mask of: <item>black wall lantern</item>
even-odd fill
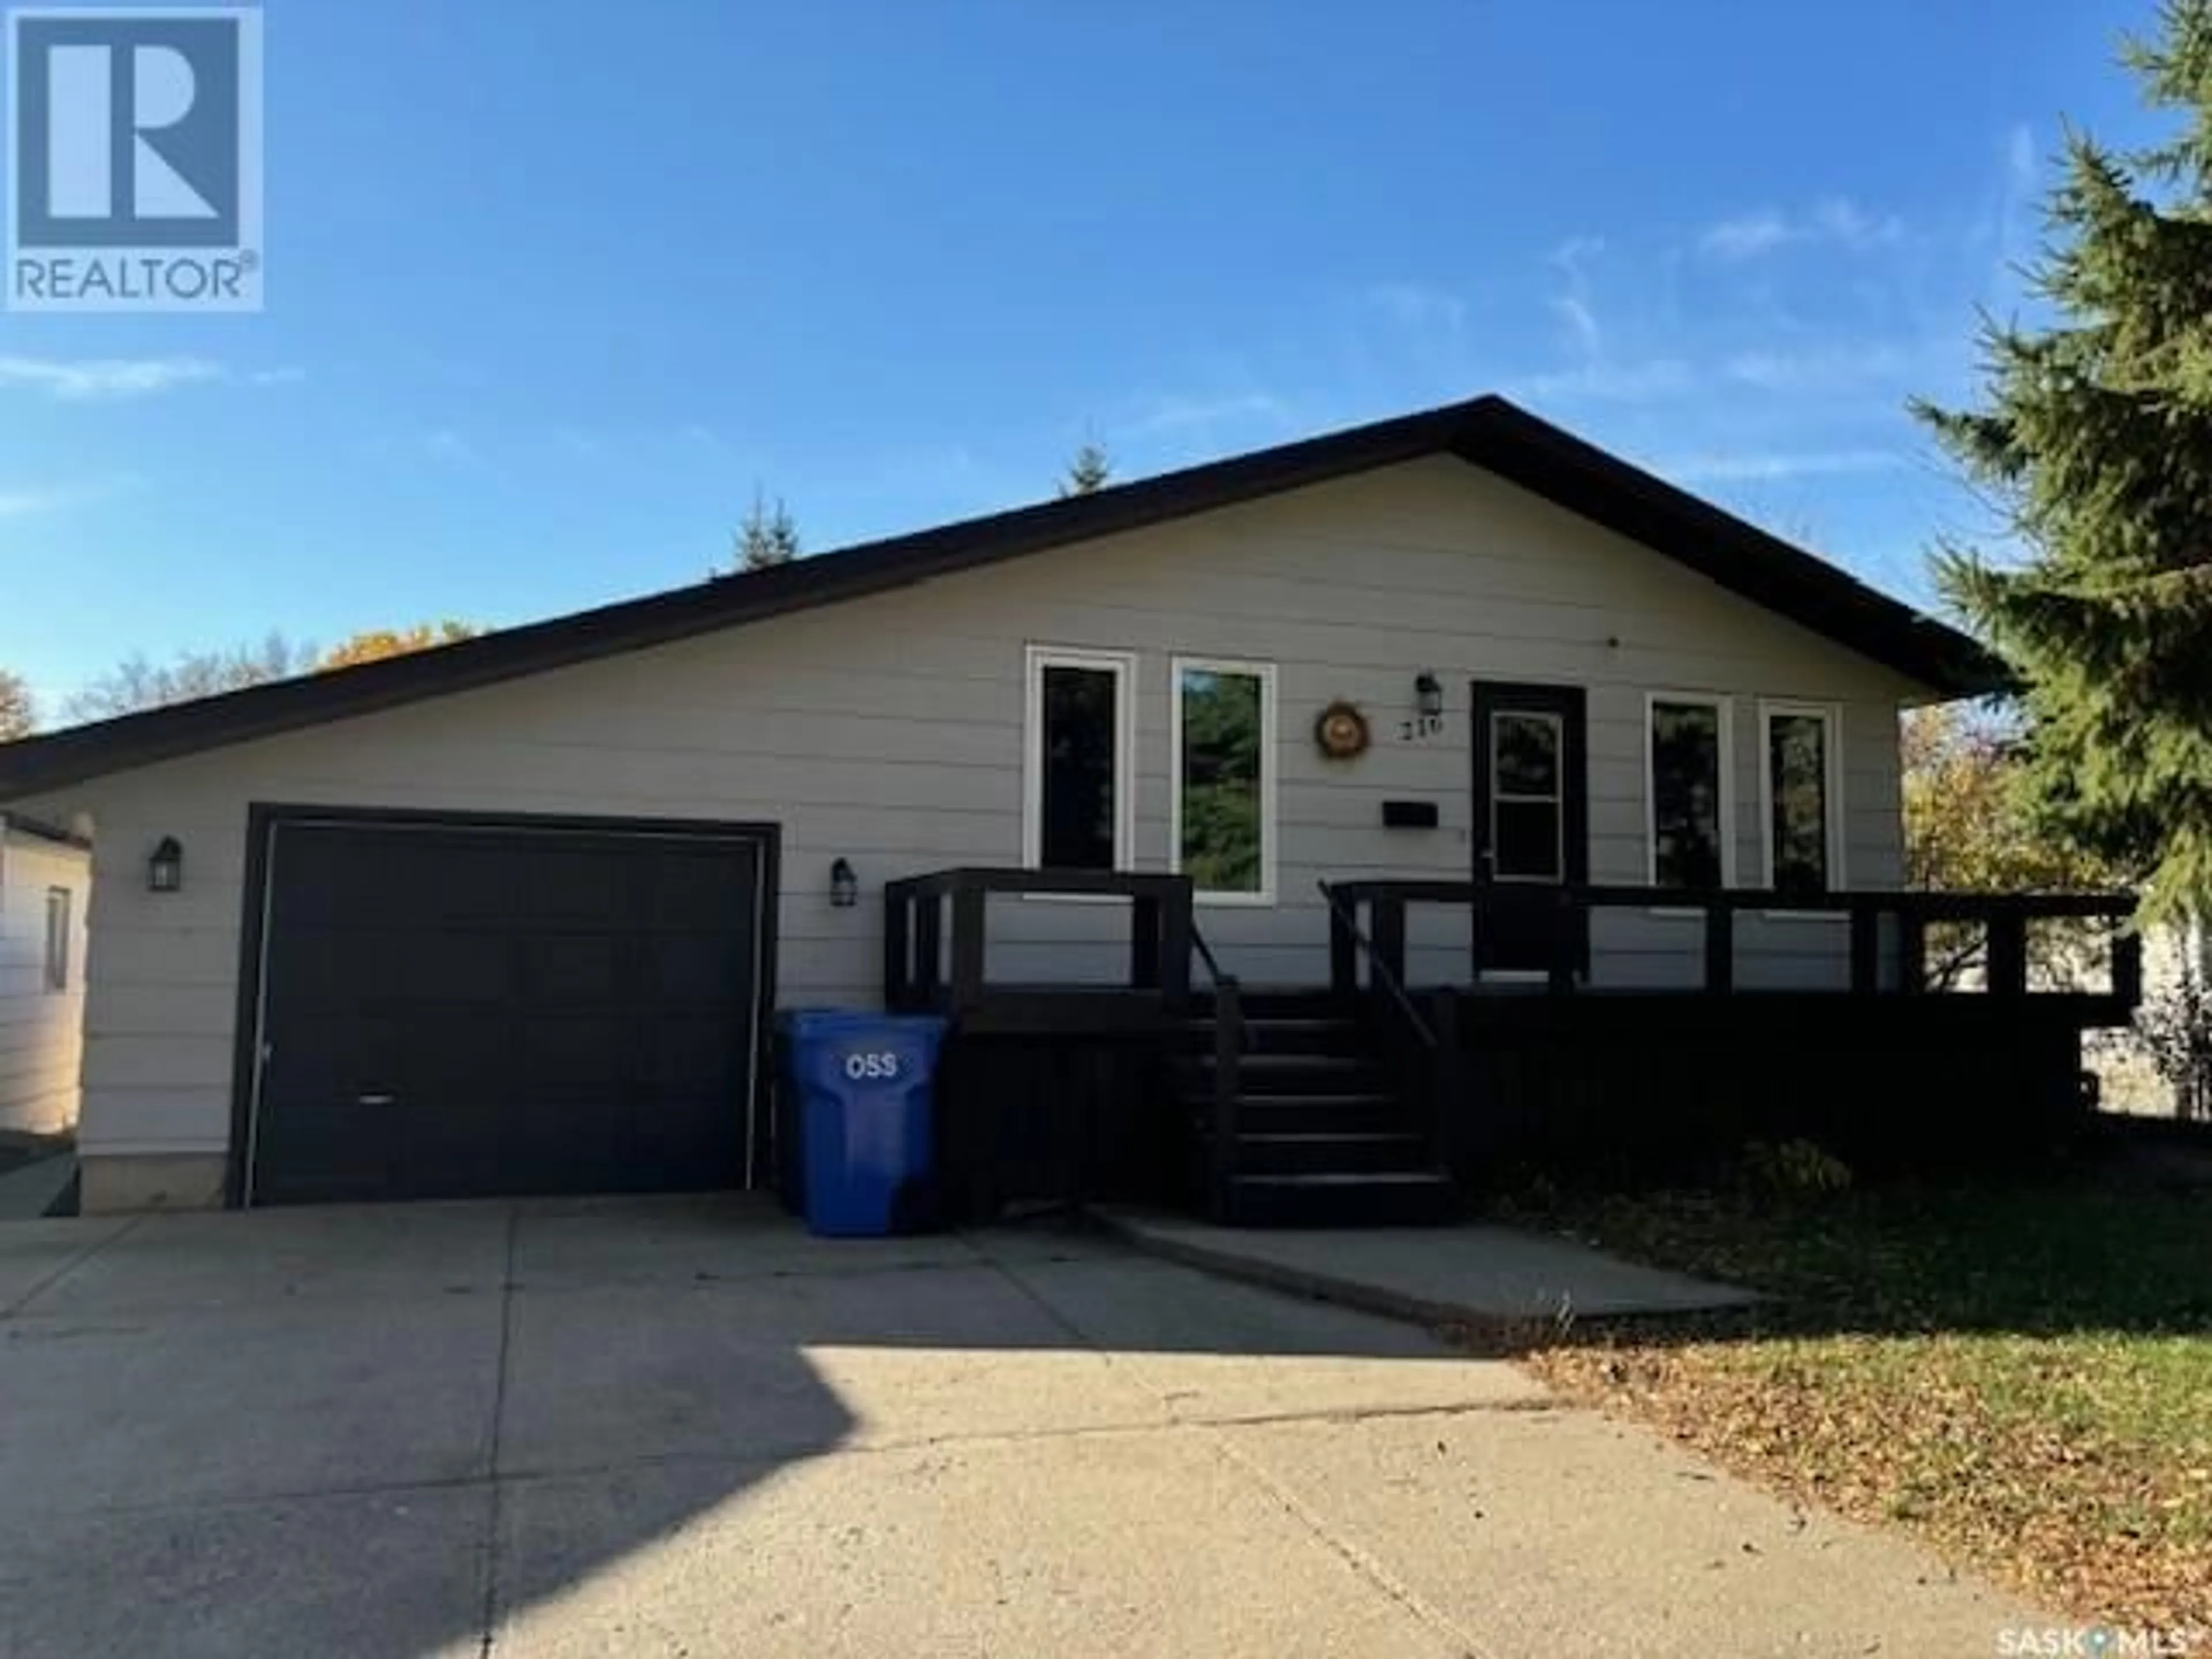
[[[835,860],[830,869],[830,901],[834,908],[854,908],[858,903],[858,881],[854,868],[848,860],[841,856]]]
[[[1437,678],[1432,672],[1424,671],[1418,675],[1415,684],[1417,714],[1425,720],[1440,720],[1445,711],[1443,689]]]
[[[148,862],[148,890],[158,894],[175,893],[181,890],[184,856],[180,843],[173,836],[164,836],[153,851]]]

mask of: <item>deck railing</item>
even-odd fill
[[[884,1005],[894,1011],[935,1012],[1012,1029],[1079,1029],[1156,1023],[1183,1011],[1188,1001],[1192,933],[1192,882],[1187,876],[962,866],[885,883]],[[988,975],[988,905],[993,897],[1118,901],[1129,922],[1126,973],[1118,981],[1091,985],[1030,985],[994,980]]]
[[[1531,904],[1549,904],[1550,946],[1540,970],[1556,994],[1577,990],[1592,915],[1609,909],[1696,915],[1702,927],[1702,993],[1722,996],[1737,991],[1738,918],[1745,914],[1838,916],[1849,921],[1849,994],[1923,994],[1938,990],[1927,972],[1929,930],[1947,927],[1983,930],[1984,940],[1978,985],[1949,987],[2001,999],[2081,992],[2039,990],[2031,975],[2030,930],[2039,923],[2111,924],[2104,937],[2109,989],[2094,994],[2126,1011],[2139,1003],[2142,986],[2141,938],[2128,924],[2137,905],[2130,893],[1988,894],[1886,890],[1790,893],[1767,890],[1728,890],[1704,892],[1632,885],[1565,886],[1539,894],[1522,886],[1506,894],[1472,882],[1375,880],[1331,884],[1331,981],[1340,995],[1358,988],[1361,921],[1376,963],[1402,983],[1407,971],[1407,912],[1413,906],[1449,906],[1472,911],[1476,941],[1486,911],[1510,904],[1524,918]],[[1894,928],[1896,973],[1887,979],[1883,971],[1885,923]]]

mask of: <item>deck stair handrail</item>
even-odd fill
[[[1332,915],[1334,926],[1364,956],[1370,965],[1370,982],[1384,987],[1412,1028],[1425,1045],[1433,1050],[1437,1046],[1437,1036],[1415,1006],[1401,977],[1374,942],[1359,926],[1354,914],[1325,879],[1316,884]]]
[[[1355,988],[1347,963],[1353,951],[1364,955],[1370,965],[1370,987],[1381,986],[1425,1052],[1425,1066],[1403,1067],[1402,1095],[1411,1105],[1425,1098],[1430,1150],[1439,1164],[1444,1162],[1447,1139],[1464,1103],[1456,994],[1448,989],[1437,991],[1431,1003],[1431,1014],[1425,1017],[1396,967],[1359,926],[1354,910],[1325,879],[1316,883],[1331,915],[1332,959],[1342,978],[1335,988],[1341,995]],[[1403,934],[1398,939],[1400,959],[1402,963]]]
[[[1189,930],[1193,952],[1203,963],[1214,990],[1214,1006],[1210,1133],[1206,1167],[1217,1215],[1226,1213],[1229,1191],[1235,1175],[1243,1075],[1242,1058],[1248,1042],[1239,978],[1224,969],[1194,918]]]

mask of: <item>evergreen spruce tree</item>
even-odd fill
[[[734,561],[739,571],[750,572],[789,562],[799,556],[802,548],[796,524],[780,497],[769,507],[757,490],[751,506],[735,538]]]
[[[1106,451],[1097,442],[1086,441],[1077,451],[1067,465],[1058,489],[1059,495],[1063,498],[1094,493],[1104,487],[1110,480],[1111,461]]]
[[[2013,668],[2027,720],[2024,787],[2042,829],[2146,879],[2154,914],[2212,911],[2212,0],[2168,0],[2154,38],[2130,42],[2123,53],[2153,107],[2173,116],[2178,136],[2150,151],[2118,152],[2069,132],[2062,179],[2046,204],[2046,246],[2029,274],[2051,316],[2035,327],[1992,321],[1984,331],[1988,368],[1980,409],[1917,408],[1975,485],[2002,509],[2025,556],[2001,561],[1953,544],[1937,551],[1943,588]]]

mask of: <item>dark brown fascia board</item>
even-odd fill
[[[1944,694],[1970,696],[1993,689],[1994,665],[1975,643],[1799,550],[1492,396],[1108,488],[1091,495],[1048,501],[525,625],[404,656],[240,690],[0,746],[0,799],[22,796],[216,747],[367,714],[838,602],[1074,543],[1120,533],[1427,455],[1452,453],[1688,566],[1717,582]]]

